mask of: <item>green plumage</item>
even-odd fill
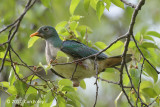
[[[66,53],[75,58],[80,58],[87,57],[94,54],[98,53],[100,51],[98,51],[83,44],[79,42],[72,40],[66,40],[68,41],[64,41],[62,44],[61,51],[64,51],[62,52]],[[102,53],[99,55],[98,55],[97,59],[101,60],[102,59],[106,59],[107,57],[108,56]],[[92,58],[94,58],[93,56]]]

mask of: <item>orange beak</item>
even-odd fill
[[[32,34],[31,33],[30,37],[37,36],[39,36],[39,32],[36,32]]]

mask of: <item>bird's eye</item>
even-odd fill
[[[49,28],[45,28],[42,30],[46,31],[49,31]]]

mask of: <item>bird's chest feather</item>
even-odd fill
[[[55,60],[55,59],[57,55],[57,53],[60,49],[55,47],[51,44],[50,43],[46,43],[45,53],[46,55],[46,59],[47,63],[50,63],[51,58],[53,60]]]

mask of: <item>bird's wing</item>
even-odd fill
[[[62,50],[63,52],[68,54],[74,57],[75,58],[81,58],[86,57],[97,53],[100,52],[83,44],[77,41],[71,40],[66,40],[68,41],[64,41],[61,48],[61,52]],[[106,59],[107,57],[108,56],[102,53],[96,57],[98,58],[96,59],[100,59],[98,60],[102,59]],[[93,56],[92,58],[94,58]]]

